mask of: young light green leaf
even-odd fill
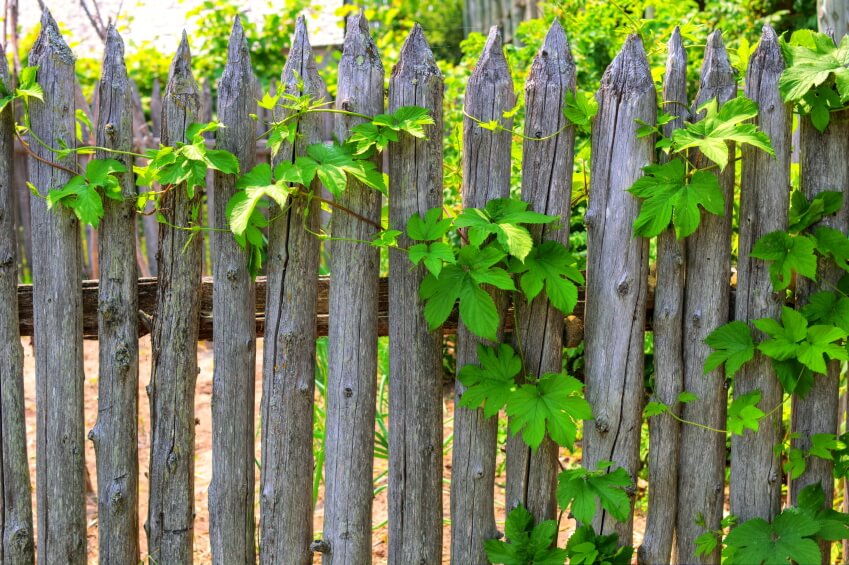
[[[523,262],[514,257],[510,262],[510,271],[515,274],[521,274],[520,286],[528,302],[532,301],[544,287],[547,296],[552,305],[566,315],[570,314],[577,303],[578,291],[576,284],[584,284],[584,277],[576,265],[576,260],[561,243],[553,241],[546,241],[538,245],[534,246]]]
[[[843,197],[842,192],[832,191],[824,191],[817,194],[809,202],[800,190],[796,190],[791,195],[791,204],[788,219],[788,233],[798,233],[819,221],[824,217],[835,213],[842,207]]]
[[[816,243],[812,238],[804,235],[792,236],[783,231],[774,231],[760,238],[756,243],[751,252],[752,257],[771,262],[769,266],[770,277],[775,291],[786,289],[792,281],[792,274],[795,272],[810,279],[815,281],[817,261],[814,251]]]
[[[437,207],[427,211],[423,219],[418,212],[414,214],[407,220],[407,235],[412,239],[422,241],[434,241],[442,239],[452,226],[452,220],[449,218],[442,219],[442,209]]]
[[[565,470],[559,474],[556,495],[557,501],[561,508],[568,508],[571,504],[571,513],[581,524],[590,524],[595,516],[598,504],[620,522],[625,522],[628,518],[631,505],[630,499],[625,489],[632,486],[633,482],[628,472],[623,467],[619,467],[613,471],[608,473],[601,468],[593,471],[582,468]]]
[[[553,520],[546,520],[534,526],[533,516],[520,504],[508,514],[505,524],[505,535],[507,541],[489,539],[484,542],[484,548],[489,562],[494,564],[513,565],[563,565],[567,557],[565,549],[551,547],[556,543],[557,531],[557,522]]]
[[[745,429],[749,429],[757,433],[760,421],[766,414],[756,406],[762,397],[760,389],[739,396],[733,400],[728,410],[727,429],[733,435],[743,435]]]
[[[714,350],[707,358],[704,365],[704,373],[707,374],[715,370],[720,364],[725,363],[726,378],[732,378],[743,365],[754,357],[755,346],[748,325],[741,321],[732,321],[717,328],[707,336],[704,342]]]
[[[522,361],[513,348],[507,344],[500,344],[498,349],[478,344],[477,349],[478,358],[480,365],[466,365],[461,368],[458,374],[459,381],[467,388],[460,397],[460,406],[473,409],[482,408],[486,418],[493,417],[503,408],[516,385],[515,378],[522,371]]]
[[[582,395],[583,384],[575,378],[564,374],[546,373],[533,384],[524,384],[511,394],[507,403],[507,413],[510,418],[510,428],[513,435],[521,433],[523,441],[533,449],[537,448],[547,433],[555,443],[573,450],[578,424],[582,420],[592,419],[592,412],[589,404]]]

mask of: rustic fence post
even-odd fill
[[[87,557],[84,448],[82,314],[80,225],[72,210],[59,206],[49,211],[44,198],[32,198],[31,203],[33,262],[34,333],[37,399],[37,550],[39,563],[85,564]],[[45,10],[41,22],[41,32],[29,55],[29,64],[39,67],[38,80],[45,85],[44,102],[34,101],[30,107],[32,134],[54,147],[60,139],[72,148],[75,144],[75,113],[74,108],[75,60],[49,11]],[[49,190],[62,187],[70,178],[76,163],[74,155],[61,159],[34,141],[30,149],[42,159],[56,162],[62,169],[35,159],[29,159],[29,179],[44,197]]]
[[[535,211],[559,217],[563,226],[553,230],[550,226],[533,226],[532,233],[536,241],[554,240],[568,247],[575,131],[571,126],[557,133],[566,123],[563,108],[566,93],[575,91],[575,67],[565,33],[560,24],[555,19],[532,65],[525,86],[525,135],[530,138],[552,137],[543,141],[526,140],[523,145],[522,196]],[[531,450],[519,435],[508,435],[506,450],[507,472],[506,504],[508,511],[522,503],[538,521],[557,518],[557,505],[555,497],[559,447],[547,436],[536,450]],[[525,371],[539,377],[545,373],[560,373],[562,369],[563,331],[564,319],[562,314],[541,294],[529,304],[520,298],[514,306],[516,310],[516,327],[513,335],[525,357]]]
[[[243,564],[256,562],[254,506],[255,461],[254,444],[254,407],[256,340],[256,298],[253,278],[248,269],[248,257],[229,231],[213,231],[211,241],[213,281],[214,359],[212,413],[213,433],[213,467],[209,495],[210,542],[214,563]],[[228,60],[218,87],[218,118],[224,127],[216,132],[216,148],[229,151],[237,157],[242,171],[248,171],[254,166],[256,149],[256,124],[250,117],[257,105],[254,95],[255,80],[248,47],[240,19],[237,15],[229,41]],[[227,204],[236,191],[236,176],[214,171],[214,194],[210,208],[212,226],[218,230],[228,230]]]
[[[14,193],[14,119],[12,106],[8,105],[0,115],[0,304],[4,305],[0,312],[0,443],[0,494],[2,501],[0,518],[0,563],[34,564],[33,530],[30,481],[25,423],[23,381],[23,350],[20,341],[17,294],[17,252],[16,215]],[[0,48],[0,80],[4,88],[9,90],[11,83],[4,52]]]
[[[654,352],[654,399],[667,405],[678,414],[680,410],[678,396],[683,390],[683,368],[682,345],[686,250],[684,240],[678,240],[672,228],[667,228],[657,238],[656,281],[653,322]],[[677,509],[678,458],[680,434],[680,424],[670,414],[660,414],[649,419],[649,484],[647,521],[643,542],[638,551],[638,559],[641,564],[651,565],[670,562]],[[664,136],[669,137],[674,130],[681,127],[689,116],[687,90],[687,55],[683,46],[679,28],[676,27],[668,44],[666,71],[664,78],[662,110],[677,117],[662,128]],[[665,154],[660,155],[661,160],[669,160]]]
[[[437,563],[441,561],[442,536],[442,330],[429,331],[418,295],[418,287],[427,272],[422,265],[412,269],[405,253],[391,249],[389,259],[389,353],[390,357],[389,408],[389,563],[398,565],[410,563]],[[430,208],[441,207],[443,199],[442,164],[442,130],[443,80],[420,26],[416,23],[404,44],[390,80],[389,109],[393,112],[403,106],[420,106],[428,109],[435,123],[426,129],[427,139],[420,139],[404,134],[389,149],[390,206],[389,221],[394,228],[405,231],[407,220],[416,212],[423,217]],[[405,235],[398,239],[401,246],[410,247],[410,240]]]
[[[483,208],[490,199],[509,197],[511,140],[512,118],[504,118],[503,113],[513,108],[515,100],[511,75],[503,52],[501,35],[496,26],[492,26],[484,50],[468,82],[464,101],[463,146],[463,206]],[[483,541],[497,537],[494,515],[494,480],[496,457],[497,417],[485,418],[483,410],[460,407],[459,401],[465,390],[458,378],[455,384],[454,440],[452,456],[451,503],[451,562],[457,564],[487,564]],[[463,366],[478,363],[477,345],[485,341],[471,333],[462,323],[458,323],[456,363],[458,372]],[[507,304],[506,292],[492,290],[500,321],[496,336],[498,342],[503,341]],[[488,132],[469,117],[485,122],[496,119],[506,130]]]
[[[684,405],[682,412],[683,419],[721,430],[726,426],[727,391],[723,369],[704,375],[704,362],[711,350],[703,341],[715,329],[728,321],[731,267],[731,244],[734,167],[733,160],[724,172],[717,174],[725,201],[725,214],[721,216],[703,213],[698,230],[687,239],[684,323],[684,389],[697,395],[697,399]],[[700,513],[710,530],[718,530],[723,511],[725,463],[725,434],[692,425],[685,425],[681,427],[679,468],[699,471],[680,473],[678,485],[678,513],[676,527],[677,553],[679,561],[689,563],[718,563],[720,551],[704,556],[696,556],[695,539],[706,530],[695,522]],[[735,96],[737,85],[720,32],[715,30],[708,39],[695,108],[715,97],[721,105]],[[690,157],[698,166],[707,166],[710,162],[699,153]]]
[[[639,464],[640,429],[642,416],[645,310],[648,282],[648,240],[632,237],[632,225],[639,212],[638,200],[625,191],[642,175],[642,168],[654,161],[654,146],[652,137],[637,139],[635,119],[654,124],[656,113],[656,95],[646,55],[640,37],[632,34],[605,73],[597,96],[599,108],[592,130],[592,171],[589,201],[585,220],[588,236],[585,337],[586,397],[592,407],[594,421],[584,427],[585,446],[584,466],[594,470],[600,461],[608,460],[625,469],[635,482]],[[625,523],[618,523],[608,512],[600,510],[592,524],[597,532],[617,532],[621,544],[631,544],[633,511]]]
[[[200,205],[202,193],[198,186],[193,197],[189,199],[185,185],[172,187],[161,199],[161,210],[168,224],[160,224],[159,257],[159,281],[152,335],[152,372],[149,390],[151,413],[151,441],[149,475],[150,495],[147,524],[149,554],[157,563],[191,563],[193,555],[194,442],[195,433],[194,392],[198,369],[197,350],[200,298],[198,290],[201,279],[200,264],[201,238],[183,228],[190,225],[193,208]],[[197,119],[199,103],[198,88],[191,71],[191,56],[185,31],[171,66],[163,100],[162,121],[162,144],[166,146],[184,140],[186,127]]]
[[[262,450],[260,514],[260,562],[265,565],[284,563],[303,565],[312,563],[313,510],[312,485],[314,468],[313,449],[313,428],[317,290],[315,283],[319,268],[319,240],[314,234],[319,228],[319,202],[302,196],[293,196],[285,213],[270,225],[267,270],[266,333],[263,370],[262,419]],[[318,103],[326,97],[326,88],[318,72],[307,32],[305,20],[302,15],[297,21],[290,51],[281,78],[280,90],[297,96],[308,95]],[[282,146],[276,160],[293,162],[297,157],[305,155],[309,145],[323,141],[323,117],[318,114],[308,114],[298,118],[297,128],[299,135],[294,144],[288,143]],[[276,119],[282,119],[292,112],[278,107]],[[320,191],[320,184],[316,179],[310,189],[316,193]]]
[[[332,284],[330,294],[330,320],[328,354],[324,539],[331,546],[323,561],[329,565],[371,563],[371,515],[373,492],[373,461],[377,355],[377,283],[379,275],[379,250],[364,243],[334,241],[330,261]],[[360,13],[349,17],[342,58],[339,64],[336,108],[372,116],[382,113],[384,69],[364,15]],[[333,215],[332,234],[334,238],[371,240],[381,217],[381,193],[350,178],[344,193],[336,201],[369,220],[370,224],[349,214],[337,212]],[[363,120],[338,114],[335,126],[336,137],[345,140],[351,128]]]
[[[135,204],[136,188],[132,172],[121,175],[122,202],[104,198],[104,213],[99,232],[99,254],[101,262],[101,275],[98,288],[98,328],[99,350],[98,407],[97,421],[89,436],[95,447],[97,467],[99,557],[105,563],[129,563],[139,561],[138,522],[138,316]],[[133,142],[132,94],[129,88],[122,40],[114,26],[108,28],[98,99],[96,137],[97,145],[121,151],[131,151]],[[131,172],[134,160],[130,156],[99,151],[96,158],[115,158]]]
[[[781,99],[777,82],[785,66],[775,31],[767,25],[763,30],[761,40],[749,63],[745,94],[759,105],[758,127],[770,137],[776,157],[748,145],[742,148],[742,169],[735,319],[748,323],[760,318],[780,318],[784,292],[774,294],[766,263],[749,255],[758,239],[771,232],[786,229],[790,186],[791,129],[792,111]],[[743,436],[733,436],[731,440],[731,466],[730,497],[731,511],[741,522],[757,517],[769,521],[780,512],[782,477],[780,457],[773,448],[783,440],[781,403],[783,398],[783,391],[769,360],[757,351],[754,361],[744,365],[734,378],[734,398],[759,389],[762,393],[760,408],[771,416],[760,421],[758,432],[747,430]]]

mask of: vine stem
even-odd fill
[[[553,133],[543,137],[533,137],[527,136],[519,132],[503,127],[499,122],[495,128],[499,131],[506,131],[512,133],[510,134],[524,140],[533,141],[545,141],[553,138],[559,135],[572,125],[567,119],[565,124],[559,129]],[[464,115],[482,127],[484,123],[483,121],[469,114],[464,109],[463,112]],[[487,127],[483,129],[489,129],[488,125]]]
[[[41,157],[32,150],[27,141],[23,139],[16,130],[15,134],[27,154],[28,155],[34,158],[38,161],[60,170],[67,172],[74,176],[78,176],[80,173],[62,165]]]
[[[317,196],[310,192],[300,191],[300,190],[295,194],[314,199],[319,202],[327,204],[332,207],[340,210],[374,227],[380,231],[384,231],[384,229],[381,225],[366,217],[361,215],[347,207],[334,201]]]

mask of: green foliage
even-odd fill
[[[484,542],[484,546],[488,560],[493,564],[516,565],[564,565],[567,555],[567,550],[551,546],[556,542],[557,532],[557,522],[553,520],[547,520],[535,525],[533,517],[530,512],[520,504],[508,514],[505,525],[505,534],[507,541],[491,539]]]
[[[614,533],[607,535],[597,535],[590,525],[585,525],[576,529],[567,543],[566,551],[568,555],[570,565],[630,565],[634,547],[628,546],[620,546],[618,534]]]
[[[553,306],[565,314],[571,313],[577,304],[578,290],[576,284],[584,284],[584,277],[576,265],[576,261],[563,244],[553,241],[547,241],[535,246],[522,261],[517,258],[510,259],[510,273],[520,275],[519,283],[527,301],[532,301],[544,288],[547,296]]]
[[[848,336],[847,332],[835,326],[823,325],[814,325],[809,327],[808,322],[802,314],[785,306],[782,310],[781,325],[775,320],[767,318],[754,321],[757,328],[770,337],[758,344],[758,349],[766,355],[779,361],[795,358],[803,365],[815,373],[826,374],[826,358],[833,360],[849,360],[846,349],[837,343]]]
[[[571,505],[571,513],[581,524],[591,524],[599,505],[619,522],[625,522],[628,518],[631,506],[629,494],[624,490],[634,485],[629,473],[620,466],[610,473],[604,470],[614,463],[601,461],[594,471],[583,468],[565,470],[558,475],[557,500],[562,509]]]
[[[122,192],[119,179],[116,175],[128,171],[122,163],[113,159],[94,159],[88,163],[85,174],[72,177],[62,188],[50,190],[46,197],[47,207],[51,209],[58,205],[66,206],[71,209],[82,223],[97,227],[104,214],[103,197],[119,201],[123,200]]]
[[[522,373],[522,360],[510,345],[503,343],[496,349],[478,343],[477,352],[480,365],[466,365],[461,368],[458,374],[458,379],[467,388],[460,397],[460,406],[474,409],[481,407],[486,418],[494,417],[506,405],[512,394],[516,385],[515,377]]]
[[[754,357],[755,347],[748,325],[741,321],[732,321],[717,328],[705,339],[705,343],[714,350],[705,361],[704,368],[705,374],[710,373],[723,363],[725,363],[726,378],[731,378],[736,374],[739,368]]]
[[[467,228],[467,234],[470,245],[479,246],[491,235],[495,235],[498,241],[508,254],[522,261],[526,258],[534,246],[532,238],[524,224],[545,224],[554,221],[555,217],[528,210],[528,203],[523,201],[505,198],[489,200],[483,209],[473,208],[465,208],[455,220],[455,228]]]
[[[793,273],[797,273],[812,280],[816,278],[817,259],[814,251],[816,243],[813,239],[804,235],[793,236],[784,231],[775,231],[764,236],[757,241],[751,252],[752,257],[772,262],[769,267],[771,281],[775,290],[777,291],[786,289],[791,283]]]
[[[786,63],[786,67],[779,80],[779,89],[784,102],[793,102],[800,114],[809,116],[813,125],[822,133],[830,123],[830,113],[844,108],[849,100],[849,37],[844,36],[837,47],[829,35],[808,30],[800,30],[793,33],[789,42],[781,39],[781,47]]]
[[[812,225],[818,222],[824,217],[836,213],[842,207],[843,193],[835,191],[824,191],[817,194],[809,202],[800,190],[795,190],[791,195],[791,204],[788,217],[788,232],[792,234],[801,232]]]
[[[433,119],[425,108],[408,106],[399,108],[392,114],[379,114],[370,121],[353,127],[349,142],[356,146],[355,155],[368,157],[376,151],[380,152],[386,149],[390,141],[398,141],[400,132],[405,132],[417,138],[425,138],[424,126],[434,124]]]
[[[589,129],[592,123],[592,120],[598,112],[598,104],[593,93],[580,90],[573,92],[571,90],[566,93],[564,104],[564,115],[571,123],[580,128]]]
[[[733,435],[744,435],[744,430],[747,429],[757,432],[760,420],[765,416],[764,412],[757,407],[762,395],[760,390],[757,390],[741,395],[734,399],[728,409],[727,430]]]

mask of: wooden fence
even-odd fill
[[[3,563],[33,563],[67,563],[86,563],[82,338],[100,339],[98,419],[89,436],[96,445],[99,553],[104,564],[139,561],[138,336],[152,335],[150,495],[145,528],[152,562],[191,563],[193,554],[194,404],[198,339],[214,338],[213,475],[209,493],[210,542],[215,563],[308,563],[320,552],[326,564],[360,564],[372,561],[372,482],[378,334],[390,336],[389,481],[389,563],[438,563],[443,559],[442,332],[428,331],[416,290],[425,272],[391,251],[388,281],[379,279],[378,250],[360,242],[334,241],[330,262],[331,280],[318,279],[317,202],[298,201],[270,227],[267,277],[252,281],[245,256],[229,233],[212,233],[212,281],[201,279],[202,240],[181,229],[201,196],[169,191],[158,231],[159,279],[139,279],[133,175],[122,177],[126,203],[108,200],[98,238],[101,281],[81,283],[81,229],[72,212],[30,199],[33,286],[17,286],[14,198],[22,173],[13,169],[13,122],[7,110],[0,121],[0,395]],[[668,231],[658,239],[656,290],[649,289],[649,244],[630,233],[639,205],[626,190],[655,159],[654,139],[635,136],[636,119],[653,122],[659,102],[640,38],[630,37],[603,77],[593,130],[586,289],[575,318],[565,319],[544,298],[512,306],[503,295],[494,295],[503,320],[500,339],[517,323],[532,374],[561,370],[564,343],[585,337],[586,393],[596,417],[584,426],[584,465],[608,459],[637,477],[644,391],[644,331],[654,331],[655,396],[687,420],[718,429],[725,426],[727,392],[722,370],[703,376],[707,334],[731,317],[747,321],[779,310],[763,263],[749,257],[754,240],[786,224],[789,189],[791,112],[778,96],[777,83],[783,64],[776,35],[768,26],[750,62],[746,93],[760,105],[759,125],[771,138],[777,157],[743,150],[736,301],[731,302],[733,166],[719,176],[727,205],[726,216],[707,215],[697,233],[683,243]],[[695,538],[707,529],[718,529],[725,502],[726,437],[661,415],[650,421],[648,522],[639,555],[640,562],[718,563],[718,553],[696,557]],[[555,22],[535,59],[525,86],[525,136],[547,139],[523,144],[522,196],[538,211],[559,216],[569,225],[575,130],[564,126],[564,96],[575,89],[576,73],[564,32]],[[418,26],[405,42],[389,83],[388,109],[415,104],[431,110],[434,120],[423,140],[404,135],[388,149],[390,223],[399,230],[410,215],[442,204],[443,79]],[[450,508],[450,560],[456,564],[486,563],[483,541],[498,536],[494,508],[497,420],[455,403]],[[782,471],[774,449],[782,423],[779,409],[755,432],[731,440],[730,510],[742,518],[774,516],[781,506]],[[32,104],[32,128],[41,138],[74,143],[74,58],[47,13],[29,61],[38,66],[45,102]],[[256,163],[255,86],[247,45],[238,20],[230,37],[229,60],[219,86],[217,146],[236,154],[244,171]],[[339,73],[336,107],[371,115],[384,111],[384,69],[363,16],[350,17]],[[463,204],[471,207],[510,193],[511,133],[487,130],[466,117],[463,134]],[[119,35],[111,29],[95,108],[97,145],[127,151],[139,126]],[[507,445],[506,507],[524,504],[538,518],[556,518],[557,445],[547,440],[535,452],[511,438]],[[466,88],[466,114],[510,128],[515,95],[499,32],[494,28]],[[849,184],[846,119],[821,134],[803,119],[801,176],[806,195]],[[166,144],[182,140],[186,125],[201,118],[201,90],[192,74],[188,39],[183,36],[161,99],[161,140]],[[314,540],[312,494],[315,345],[318,333],[329,335],[324,521],[321,539]],[[811,434],[837,432],[837,375],[835,371],[794,407],[795,442],[806,447]],[[33,524],[23,407],[21,334],[34,336],[37,391],[36,529]],[[301,18],[279,84],[288,93],[327,97]],[[723,102],[736,94],[737,84],[719,31],[709,36],[695,105],[714,97]],[[662,95],[679,122],[687,118],[686,52],[677,30],[671,39]],[[736,377],[735,395],[760,388],[769,407],[782,396],[770,365],[760,358]],[[254,374],[257,336],[264,336],[260,479],[255,485]],[[212,227],[226,228],[225,205],[236,188],[233,175],[215,174],[207,191]],[[277,160],[293,160],[326,135],[323,122],[308,115],[298,119],[299,140],[282,148]],[[40,160],[54,157],[35,144],[27,176],[42,191],[68,181],[68,174]],[[353,181],[342,198],[343,205],[374,222],[380,221],[381,197]],[[457,367],[477,362],[476,339],[455,317],[445,331],[456,331]],[[791,483],[791,500],[810,481],[823,481],[829,501],[833,496],[830,462],[817,459],[801,480]],[[373,227],[342,213],[332,223],[334,237],[369,240]],[[624,544],[632,539],[633,519],[618,524],[603,510],[594,520],[597,531],[618,532]],[[343,138],[357,121],[340,116],[333,131]],[[544,229],[533,235],[568,242],[568,231]],[[699,399],[682,407],[676,399],[682,390],[695,391]],[[833,226],[847,231],[845,207]]]

